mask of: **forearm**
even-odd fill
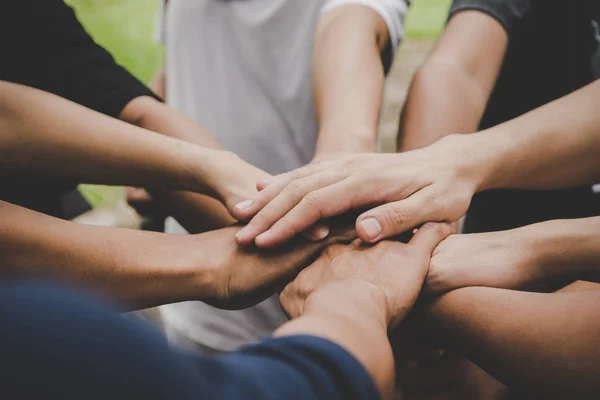
[[[95,183],[196,190],[203,190],[208,180],[207,166],[218,163],[219,153],[163,136],[102,115],[58,97],[35,89],[8,83],[0,83],[0,128],[3,133],[0,137],[0,165],[13,176],[18,174],[54,177],[88,183]]]
[[[315,107],[320,126],[320,132],[316,149],[317,157],[323,154],[357,152],[371,152],[376,150],[378,124],[384,84],[384,72],[380,54],[389,39],[389,35],[385,22],[376,12],[367,7],[359,5],[346,5],[334,9],[323,16],[319,22],[314,45],[312,74]]]
[[[546,294],[521,292],[490,288],[475,287],[455,290],[435,300],[420,310],[421,316],[431,332],[444,332],[439,337],[514,390],[521,391],[543,398],[596,398],[600,392],[597,383],[600,378],[600,372],[597,367],[600,354],[600,345],[597,339],[600,334],[600,324],[597,317],[597,311],[600,304],[600,291],[588,291],[572,293]]]
[[[508,35],[502,26],[493,18],[482,12],[473,10],[461,12],[452,17],[435,47],[415,75],[402,113],[398,138],[398,151],[405,151],[426,146],[451,133],[467,133],[476,132],[495,84],[508,46]]]
[[[391,347],[387,338],[387,317],[382,314],[380,302],[385,300],[374,295],[372,291],[360,284],[350,284],[342,283],[329,286],[312,294],[306,302],[302,316],[285,324],[275,332],[275,336],[310,335],[327,339],[343,347],[359,361],[371,375],[384,398],[391,398],[394,380],[394,365]]]
[[[448,134],[473,132],[477,130],[487,102],[486,93],[482,92],[476,82],[458,66],[442,61],[429,60],[415,75],[402,113],[398,137],[398,151],[402,152],[428,146]]]
[[[522,229],[527,230],[537,254],[537,259],[544,275],[552,279],[567,279],[598,280],[600,276],[600,216],[582,219],[549,221],[533,225]]]
[[[195,268],[183,262],[183,253],[173,256],[173,245],[177,239],[167,235],[123,229],[91,227],[53,218],[0,201],[0,275],[5,276],[61,279],[86,287],[116,299],[131,309],[148,307],[168,303],[202,298],[210,290],[210,269],[199,266]]]
[[[595,82],[571,94],[494,128],[469,136],[469,149],[481,173],[480,190],[496,188],[550,189],[590,185],[600,182],[600,164],[597,159],[600,152],[600,136],[597,131],[600,127],[600,115],[597,111],[600,107],[600,82]]]
[[[123,120],[147,129],[193,143],[207,148],[222,149],[221,144],[199,125],[184,114],[150,97],[140,97],[135,99],[126,106],[121,115]],[[153,196],[165,207],[165,211],[176,219],[189,233],[198,233],[220,228],[230,225],[235,221],[220,202],[210,197],[188,192],[174,191],[152,191]]]

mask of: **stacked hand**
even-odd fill
[[[179,257],[183,254],[187,264],[202,265],[210,264],[210,282],[206,282],[204,295],[199,299],[220,308],[231,309],[240,309],[252,306],[274,294],[297,274],[303,268],[314,260],[324,248],[335,243],[347,243],[356,237],[352,229],[334,229],[329,237],[324,241],[314,242],[298,239],[283,247],[272,251],[257,251],[253,247],[239,247],[233,237],[240,228],[230,227],[198,235],[175,236],[172,240],[177,242],[177,248],[181,249]]]
[[[527,227],[513,230],[475,234],[451,235],[439,244],[433,253],[424,290],[428,294],[438,294],[458,288],[470,286],[484,286],[511,289],[526,289],[542,282],[546,276],[537,258],[539,254],[536,244],[536,237],[531,228]]]
[[[334,288],[346,297],[352,296],[357,286],[363,288],[375,298],[383,299],[381,311],[389,325],[394,325],[401,321],[408,313],[417,299],[426,276],[431,255],[436,245],[450,233],[450,229],[447,225],[429,223],[420,228],[408,244],[395,241],[383,241],[373,246],[364,244],[359,239],[348,245],[332,245],[311,265],[302,271],[293,282],[286,286],[280,297],[282,305],[288,314],[293,317],[301,316],[310,303],[319,303],[320,294]],[[345,298],[339,298],[339,302],[344,302]],[[349,288],[345,293],[342,288]],[[336,305],[328,304],[331,308]]]
[[[357,218],[356,225],[357,234],[365,243],[372,243],[408,230],[428,221],[455,221],[464,215],[479,184],[479,170],[473,167],[472,157],[466,151],[461,138],[450,136],[427,148],[400,154],[367,154],[347,156],[336,160],[313,164],[276,177],[257,194],[238,204],[231,211],[235,217],[241,220],[251,219],[249,223],[237,236],[238,244],[248,244],[254,242],[260,247],[269,247],[277,245],[295,236],[320,220],[352,210],[369,209]]]

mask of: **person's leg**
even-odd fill
[[[497,125],[565,95],[593,80],[589,57],[589,14],[581,2],[551,2],[540,0],[532,2],[533,11],[530,19],[513,35],[501,73],[481,123],[482,129]],[[465,221],[464,231],[470,233],[510,229],[550,219],[576,218],[600,215],[600,195],[593,193],[590,187],[565,190],[543,191],[509,190],[498,190],[477,194],[473,200]],[[564,29],[555,29],[559,25]]]

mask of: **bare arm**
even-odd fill
[[[407,244],[396,241],[385,241],[371,247],[359,241],[346,246],[330,246],[315,262],[300,273],[281,293],[281,304],[291,317],[299,317],[277,330],[276,335],[308,334],[326,338],[346,348],[370,373],[384,398],[391,398],[394,380],[394,365],[391,348],[387,335],[388,329],[392,329],[403,321],[414,305],[426,274],[428,262],[434,248],[450,231],[448,226],[425,224]]]
[[[227,196],[223,181],[218,177],[219,164],[235,161],[236,157],[224,151],[211,150],[151,132],[107,117],[48,93],[23,86],[0,81],[0,164],[12,177],[31,174],[75,180],[80,182],[122,185],[138,185],[152,188],[181,189],[214,194],[223,193]]]
[[[315,157],[318,159],[324,155],[360,152],[371,152],[376,150],[377,134],[384,82],[384,70],[380,54],[391,39],[385,20],[370,7],[359,5],[342,5],[324,14],[318,25],[314,44],[312,69],[314,100],[320,128]]]
[[[480,162],[483,169],[478,191],[494,188],[548,189],[573,187],[600,182],[600,164],[597,159],[600,152],[600,115],[597,111],[600,106],[600,82],[594,82],[571,94],[532,111],[522,116],[482,132],[470,136],[473,140],[469,142],[471,154],[479,153],[483,157],[491,156],[487,160]]]
[[[468,133],[476,131],[497,78],[508,46],[508,35],[498,21],[484,13],[477,11],[462,11],[452,17],[432,52],[414,76],[401,119],[398,141],[399,152],[427,146],[449,133]]]
[[[129,103],[121,113],[121,119],[144,128],[193,143],[205,147],[215,149],[222,149],[221,144],[199,125],[184,114],[173,108],[150,97],[138,97]],[[189,192],[155,191],[151,194],[165,207],[167,212],[174,217],[191,233],[198,233],[231,225],[235,221],[220,202],[210,197]],[[264,174],[248,176],[247,188],[254,190],[254,182],[268,175]],[[243,171],[239,170],[240,175],[243,175]]]
[[[51,217],[0,201],[0,277],[26,277],[58,279],[86,287],[120,301],[126,307],[132,309],[183,301],[200,300],[222,308],[239,308],[251,306],[272,295],[319,254],[322,249],[333,243],[351,240],[355,235],[342,230],[327,240],[320,243],[300,241],[271,252],[259,252],[239,247],[233,238],[239,228],[232,227],[196,235],[171,235],[125,229],[87,226]]]
[[[514,390],[525,392],[534,397],[553,398],[597,398],[600,392],[597,382],[600,377],[600,371],[597,367],[600,354],[598,308],[600,304],[600,291],[596,290],[570,293],[545,294],[521,292],[491,288],[472,287],[456,290],[440,297],[422,310],[426,322],[432,331],[442,332],[445,340],[480,366]]]
[[[580,279],[600,282],[600,216],[581,219],[548,221],[512,230],[464,235],[452,235],[445,240],[435,249],[430,265],[428,276],[424,290],[430,294],[438,294],[461,287],[480,286],[522,290],[547,290],[564,281]]]

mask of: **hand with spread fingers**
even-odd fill
[[[262,190],[252,198],[237,205],[232,211],[234,216],[242,220],[251,219],[249,223],[237,236],[238,243],[245,244],[255,242],[258,247],[270,247],[278,245],[310,227],[322,219],[354,210],[369,209],[356,220],[356,228],[358,235],[363,242],[374,243],[385,238],[391,237],[429,221],[455,221],[464,215],[478,186],[478,174],[480,169],[462,145],[462,139],[459,135],[446,138],[428,148],[400,154],[367,154],[353,155],[309,165],[303,168],[275,177],[269,184],[261,183]]]
[[[293,282],[287,285],[281,295],[280,300],[283,307],[291,317],[298,317],[312,307],[335,309],[336,304],[347,301],[350,297],[368,294],[375,299],[380,299],[380,310],[388,326],[395,326],[404,319],[416,301],[426,276],[430,258],[435,246],[450,233],[450,227],[445,224],[428,223],[419,229],[408,244],[396,241],[383,241],[375,245],[367,245],[358,240],[348,245],[335,245],[328,247],[322,255],[311,265],[302,271]]]

